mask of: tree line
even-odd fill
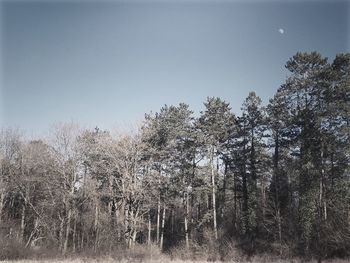
[[[138,133],[115,136],[99,129],[83,130],[73,123],[56,125],[49,139],[26,140],[20,131],[10,128],[2,129],[0,135],[0,240],[15,240],[24,247],[50,247],[64,254],[88,250],[99,251],[112,251],[117,247],[131,248],[138,244],[155,244],[165,251],[181,244],[189,251],[195,246],[203,246],[210,242],[219,244],[225,240],[236,240],[245,253],[252,254],[265,250],[281,255],[289,251],[295,255],[348,256],[350,248],[350,54],[338,54],[331,63],[317,52],[296,54],[285,64],[290,74],[266,106],[262,105],[261,99],[252,91],[244,101],[241,114],[235,115],[226,101],[210,96],[204,104],[204,109],[197,118],[186,103],[175,106],[165,106],[155,113],[146,114]]]

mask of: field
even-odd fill
[[[249,263],[316,263],[322,262],[327,263],[343,263],[350,262],[350,259],[345,259],[335,258],[321,261],[316,258],[307,259],[295,256],[285,256],[282,258],[276,255],[265,253],[255,254],[250,257],[235,248],[233,245],[224,249],[225,255],[221,254],[215,249],[205,249],[195,252],[194,251],[188,252],[184,248],[180,246],[166,253],[162,253],[156,245],[151,247],[139,245],[131,249],[124,249],[118,248],[109,252],[105,252],[99,251],[97,254],[92,251],[86,251],[75,254],[68,254],[64,256],[54,251],[44,249],[40,250],[28,250],[13,246],[11,252],[5,257],[0,255],[0,263],[7,263],[13,262],[20,263],[66,263],[70,262],[75,263],[148,263],[202,263],[206,262]],[[1,245],[0,250],[1,253]]]
[[[18,244],[14,244],[6,249],[0,245],[0,262],[7,263],[13,262],[20,263],[66,263],[70,262],[75,263],[133,263],[202,263],[206,262],[248,263],[304,263],[308,262],[313,263],[317,263],[321,262],[328,263],[343,263],[350,262],[350,258],[333,258],[321,261],[315,257],[308,259],[289,254],[283,254],[282,258],[276,254],[265,251],[249,256],[241,251],[234,242],[226,243],[226,246],[204,247],[193,247],[190,251],[181,245],[166,252],[161,252],[159,248],[155,245],[148,246],[138,245],[130,249],[126,249],[121,246],[109,251],[100,250],[96,252],[87,250],[75,253],[71,252],[64,256],[56,250],[50,250],[46,248],[27,249],[22,247]]]
[[[142,260],[144,259],[127,259],[117,260],[112,258],[104,257],[92,259],[93,258],[85,258],[75,258],[57,259],[35,260],[20,260],[16,261],[6,260],[0,262],[7,263],[13,262],[20,263],[69,263],[67,262],[76,263],[95,263],[99,262],[112,263],[142,263],[140,262],[147,263],[203,263],[209,261],[202,261],[180,260],[176,260],[178,259],[173,260],[169,258],[163,257],[165,258],[159,258],[154,260],[152,259]],[[282,260],[273,260],[266,257],[255,257],[248,260],[241,261],[224,261],[230,263],[239,263],[237,262],[243,263],[247,262],[254,263],[298,263],[307,262],[314,263],[319,262],[316,260],[306,261],[298,259]],[[334,259],[327,261],[329,260],[321,261],[327,263],[346,263],[350,260]],[[212,262],[216,262],[218,263],[223,261],[210,261]]]

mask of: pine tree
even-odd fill
[[[310,253],[310,247],[313,239],[320,240],[315,234],[317,225],[322,212],[318,209],[323,201],[323,170],[324,142],[322,134],[322,117],[324,109],[324,91],[327,84],[326,79],[328,66],[327,59],[323,58],[316,52],[309,53],[298,53],[287,62],[286,67],[292,74],[287,81],[281,90],[284,92],[292,120],[290,128],[292,133],[295,133],[294,144],[294,154],[299,157],[299,165],[298,169],[299,177],[299,224],[300,238],[302,250],[306,253]],[[319,200],[316,206],[314,202],[314,199]]]
[[[214,236],[218,240],[217,223],[217,206],[216,201],[217,193],[217,180],[219,164],[218,159],[223,149],[223,145],[228,139],[230,135],[230,131],[234,121],[234,116],[230,111],[229,104],[218,98],[208,98],[206,103],[204,104],[206,108],[204,112],[201,112],[201,115],[198,121],[198,127],[202,134],[204,150],[209,163],[210,171],[212,198],[212,212]]]
[[[266,189],[264,174],[265,170],[264,161],[266,157],[265,150],[264,133],[266,129],[265,120],[265,115],[264,110],[261,106],[261,100],[254,92],[250,92],[243,104],[242,109],[242,117],[238,120],[240,120],[241,133],[243,137],[242,142],[242,151],[237,154],[241,156],[241,170],[243,199],[242,214],[242,229],[243,233],[251,242],[252,249],[254,249],[254,243],[259,231],[260,226],[259,223],[264,215],[265,201],[266,197],[264,193]]]

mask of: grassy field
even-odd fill
[[[209,262],[246,263],[304,263],[308,262],[313,263],[319,263],[318,259],[308,260],[304,258],[293,257],[289,259],[287,256],[283,259],[276,255],[265,253],[256,254],[250,257],[240,251],[234,243],[227,243],[225,249],[219,253],[219,248],[202,248],[197,250],[192,250],[188,251],[185,247],[180,245],[167,253],[162,253],[156,245],[147,246],[137,245],[131,249],[117,248],[108,252],[99,250],[97,254],[92,251],[79,252],[79,254],[69,254],[63,256],[55,250],[49,250],[44,248],[35,250],[22,248],[16,244],[6,250],[0,246],[0,262],[8,263],[12,262],[21,263],[76,263],[141,263],[200,263]],[[333,259],[331,260],[321,260],[325,263],[345,263],[350,262],[350,260],[340,259]]]
[[[155,259],[156,260],[150,259],[145,260],[141,259],[126,259],[118,260],[111,258],[99,258],[95,259],[87,258],[71,258],[61,259],[39,260],[29,260],[7,261],[0,261],[6,263],[14,262],[19,263],[70,263],[68,262],[77,263],[96,263],[100,262],[111,263],[142,263],[140,262],[147,263],[203,263],[209,261],[201,261],[179,260],[173,260],[163,257],[165,258]],[[256,257],[249,260],[241,261],[224,261],[230,263],[244,263],[248,262],[253,263],[286,263],[290,262],[292,263],[307,262],[298,259],[282,260],[273,260],[266,258],[258,258]],[[327,263],[345,263],[350,262],[347,260],[336,259],[328,261],[321,261]],[[312,263],[317,263],[317,260],[306,261]],[[213,262],[221,262],[219,261],[210,261]]]

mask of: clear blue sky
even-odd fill
[[[242,103],[248,92],[254,90],[266,103],[286,77],[287,72],[284,68],[286,61],[298,51],[317,51],[332,60],[337,53],[349,51],[350,28],[349,23],[350,5],[348,1],[168,1],[106,1],[102,2],[66,1],[1,1],[1,65],[2,69],[1,90],[1,125],[16,126],[32,132],[47,130],[52,123],[63,121],[74,121],[93,127],[97,125],[103,129],[140,122],[145,113],[158,110],[165,104],[188,103],[196,113],[203,109],[203,103],[207,96],[218,96],[230,102],[234,112],[239,112]]]

